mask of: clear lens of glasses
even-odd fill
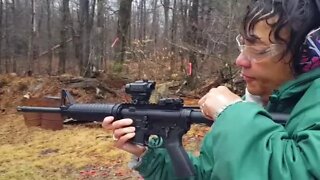
[[[236,38],[237,43],[239,51],[249,58],[249,60],[259,60],[263,59],[267,57],[272,57],[277,55],[284,51],[283,50],[284,45],[280,44],[270,44],[269,46],[259,45],[253,46],[255,45],[249,46],[250,45],[245,45],[244,41],[241,35],[238,35]]]

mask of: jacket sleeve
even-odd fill
[[[290,132],[283,126],[273,122],[269,114],[260,106],[255,103],[243,102],[228,107],[217,119],[211,131],[205,137],[202,144],[199,157],[189,156],[196,170],[196,176],[188,179],[210,179],[229,180],[233,179],[242,180],[249,180],[253,179],[266,180],[275,179],[273,180],[314,179],[320,179],[320,169],[319,165],[320,159],[320,120],[318,115],[308,117],[309,124],[308,126],[300,127],[294,127],[295,131]],[[137,169],[145,179],[176,179],[174,175],[172,164],[168,154],[165,149],[152,149],[142,158],[142,163]],[[298,121],[304,119],[294,119]]]
[[[273,179],[278,180],[295,179],[299,180],[304,179],[320,179],[320,123],[319,115],[306,117],[310,123],[308,127],[297,127],[290,133],[282,126],[271,121],[267,112],[253,103],[243,102],[228,107],[219,117],[216,121],[211,136],[213,143],[214,167],[213,169],[214,179],[221,179],[225,180],[232,179]]]

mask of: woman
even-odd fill
[[[196,170],[194,179],[260,179],[273,179],[277,180],[290,179],[304,180],[309,179],[320,179],[320,57],[320,20],[320,0],[254,0],[248,7],[237,42],[241,53],[236,60],[236,64],[242,69],[241,74],[246,83],[247,91],[244,100],[223,86],[211,89],[199,102],[202,111],[208,118],[216,120],[212,130],[205,135],[199,157],[189,156]],[[131,144],[126,142],[135,135],[135,128],[130,126],[132,119],[125,119],[114,121],[113,117],[106,117],[103,123],[103,127],[108,130],[113,130],[114,135],[117,139],[115,146],[139,157],[134,167],[145,179],[175,179],[170,159],[166,150],[149,148]],[[286,113],[291,115],[285,126],[275,123],[270,116],[270,112]]]

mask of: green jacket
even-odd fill
[[[200,155],[196,157],[189,154],[196,171],[195,177],[188,178],[191,179],[247,180],[288,180],[294,179],[299,180],[320,179],[320,68],[307,73],[303,74],[293,81],[287,83],[281,87],[270,96],[270,101],[268,105],[265,109],[256,103],[244,102],[234,104],[225,109],[216,120],[211,131],[206,134],[201,146]],[[166,150],[161,148],[153,149],[151,148],[142,159],[142,163],[135,169],[146,179],[150,179],[154,180],[161,179],[165,180],[170,179],[175,179],[173,168],[168,154]],[[290,118],[285,126],[272,122],[269,112],[285,112],[290,114]]]

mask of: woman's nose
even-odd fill
[[[243,68],[247,68],[251,67],[251,62],[249,58],[242,53],[240,53],[238,57],[236,59],[236,65]]]

